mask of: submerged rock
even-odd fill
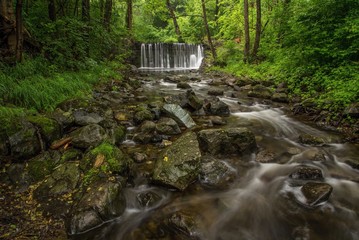
[[[233,168],[227,163],[221,160],[220,160],[212,158],[210,159],[203,159],[204,162],[201,164],[199,180],[202,185],[208,188],[220,189],[224,189],[228,187],[234,180],[237,176],[237,171]]]
[[[246,128],[229,128],[227,129],[209,129],[203,130],[198,133],[198,137],[200,148],[202,152],[207,153],[214,155],[227,155],[236,154],[249,153],[255,151],[257,148],[255,137],[251,131]]]
[[[165,149],[162,155],[156,162],[155,168],[153,174],[153,180],[158,183],[172,187],[178,189],[182,191],[188,187],[188,185],[197,179],[199,172],[200,163],[201,155],[198,143],[196,134],[193,132],[188,132],[175,141],[172,145]]]
[[[151,207],[153,206],[161,200],[161,197],[159,195],[152,191],[148,191],[150,192],[145,192],[137,194],[136,198],[139,203],[142,207]]]
[[[163,109],[169,116],[175,120],[180,124],[186,126],[187,128],[191,128],[195,126],[196,124],[188,113],[178,105],[176,104],[165,104],[163,107]]]
[[[183,211],[177,211],[170,215],[165,223],[169,231],[173,233],[176,237],[175,239],[202,239],[201,236],[200,226],[199,221],[196,216],[198,216],[198,212],[196,215],[192,211],[191,213],[181,210]]]

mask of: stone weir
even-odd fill
[[[202,45],[197,44],[177,43],[170,44],[164,43],[141,43],[141,56],[140,69],[147,70],[162,70],[166,71],[177,70],[185,70],[198,69],[202,62],[203,57],[204,57]]]

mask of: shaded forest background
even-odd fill
[[[331,118],[335,118],[335,113],[341,111],[353,103],[358,102],[359,86],[359,1],[353,0],[157,0],[0,0],[0,118],[4,121],[10,117],[32,112],[53,110],[59,102],[69,98],[90,95],[93,85],[111,80],[126,81],[125,71],[134,57],[136,43],[147,42],[183,42],[204,44],[208,50],[207,54],[208,70],[223,71],[243,78],[287,84],[293,99],[308,100],[315,105],[332,113]]]

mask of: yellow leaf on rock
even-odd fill
[[[103,154],[98,154],[95,161],[94,166],[94,168],[98,168],[99,167],[104,163],[105,157]]]

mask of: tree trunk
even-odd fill
[[[133,19],[133,11],[132,4],[133,6],[132,0],[126,0],[127,2],[126,19],[126,26],[129,31],[133,30],[132,29]]]
[[[110,26],[112,14],[112,4],[113,4],[112,0],[106,0],[105,3],[104,19],[103,20],[104,26],[107,31],[110,31]]]
[[[49,18],[51,21],[55,21],[56,19],[56,13],[55,0],[48,0],[48,12]]]
[[[217,30],[218,32],[218,23],[219,13],[220,5],[219,5],[220,3],[219,2],[221,1],[217,0],[216,0],[215,5],[215,22]]]
[[[90,0],[82,0],[82,19],[86,24],[84,31],[84,40],[86,43],[85,50],[87,54],[87,56],[89,56],[90,50],[89,46],[90,38],[89,33],[90,15]]]
[[[250,49],[250,40],[249,23],[249,16],[248,7],[248,0],[244,0],[244,26],[245,38],[244,55],[244,62],[248,62],[249,61]]]
[[[89,22],[90,20],[90,1],[88,0],[82,0],[82,20],[85,22]]]
[[[254,58],[257,58],[257,55],[260,43],[261,33],[261,0],[256,0],[256,30],[255,39],[254,43],[253,50],[252,54]]]
[[[21,62],[22,61],[23,49],[23,34],[22,7],[22,0],[17,0],[16,5],[16,60],[17,62]]]
[[[166,0],[166,4],[173,21],[174,26],[175,30],[178,40],[178,42],[182,42],[182,36],[179,26],[177,22],[177,18],[175,14],[175,12],[170,2],[170,0]]]
[[[79,0],[75,0],[73,14],[74,16],[78,16],[78,6]]]
[[[215,63],[217,58],[216,51],[212,42],[211,36],[208,24],[206,12],[205,0],[201,0],[202,4],[203,16],[204,23],[207,34],[208,41],[212,54]]]

